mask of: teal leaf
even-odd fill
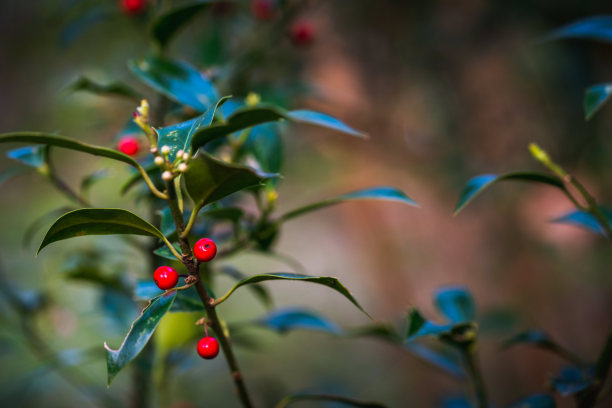
[[[175,300],[170,309],[171,312],[204,312],[205,310],[204,306],[195,289],[195,287],[178,291],[172,291],[177,293]],[[152,280],[140,282],[136,285],[134,292],[135,297],[139,300],[149,301],[163,294],[165,292],[158,288],[154,282]]]
[[[555,176],[545,174],[530,172],[515,172],[501,175],[493,174],[486,174],[477,176],[469,180],[463,189],[456,205],[454,215],[458,214],[464,208],[477,196],[490,186],[498,182],[508,180],[532,182],[547,184],[565,191],[565,187],[562,180]]]
[[[256,298],[264,305],[266,309],[270,309],[273,305],[273,301],[271,296],[268,291],[263,285],[257,284],[253,284],[248,286]],[[237,281],[241,281],[249,277],[233,267],[225,266],[221,268],[220,267],[219,272]]]
[[[118,81],[114,81],[109,83],[103,84],[96,82],[85,76],[80,76],[67,86],[67,91],[74,92],[83,91],[98,95],[115,96],[124,97],[135,101],[139,101],[143,98],[139,93],[125,83]]]
[[[579,210],[575,210],[552,220],[551,222],[571,225],[579,227],[596,234],[606,236],[605,231],[599,222],[598,219],[588,212]],[[601,212],[607,220],[609,225],[612,225],[612,208],[600,206],[599,208]]]
[[[276,310],[256,320],[255,323],[259,325],[276,331],[280,333],[286,333],[290,331],[299,329],[324,332],[329,334],[338,335],[342,335],[342,329],[333,322],[317,313],[307,309],[294,307]]]
[[[545,350],[549,351],[575,364],[583,364],[582,360],[576,355],[557,343],[557,342],[546,333],[540,330],[528,330],[517,334],[508,339],[503,342],[503,347],[507,348],[522,344],[526,344]]]
[[[288,112],[289,119],[297,123],[302,123],[314,125],[326,128],[351,135],[364,138],[368,136],[364,133],[354,129],[348,126],[339,120],[329,115],[323,113],[307,110],[297,110]]]
[[[35,168],[41,168],[46,165],[49,152],[49,146],[27,146],[7,151],[7,157],[18,161],[30,167]]]
[[[272,177],[276,177],[276,175],[258,172],[250,168],[220,161],[201,151],[199,154],[190,160],[187,171],[183,174],[186,189],[196,206],[198,208],[221,199],[246,188],[260,185],[264,180]]]
[[[247,139],[244,147],[247,152],[251,153],[259,164],[262,170],[273,173],[277,173],[281,171],[283,159],[283,145],[277,123],[265,123],[252,128]]]
[[[606,83],[604,84],[599,84],[591,86],[585,90],[584,103],[585,118],[588,122],[604,105],[609,99],[612,94],[612,83]]]
[[[182,150],[189,153],[191,149],[191,139],[194,133],[211,125],[217,110],[230,97],[223,97],[214,105],[208,108],[205,113],[198,117],[191,120],[166,127],[158,129],[159,138],[158,143],[159,146],[167,146],[170,148],[169,159],[172,163],[175,160],[177,151]]]
[[[199,0],[190,3],[182,4],[170,10],[156,18],[153,22],[151,32],[154,39],[161,47],[165,47],[172,38],[179,30],[199,13],[203,11],[217,0]]]
[[[440,369],[458,379],[463,379],[467,376],[461,365],[459,359],[452,356],[433,349],[423,344],[416,342],[408,342],[403,345],[405,349],[431,365]]]
[[[554,398],[547,394],[535,394],[519,401],[511,405],[509,408],[555,408],[556,404]]]
[[[134,321],[128,333],[120,347],[116,350],[111,349],[105,342],[107,362],[108,383],[109,387],[112,381],[119,372],[122,369],[140,353],[147,343],[155,330],[161,319],[170,309],[176,297],[176,291],[172,291],[152,299],[142,312],[140,316]]]
[[[320,284],[328,287],[336,291],[341,294],[346,298],[365,314],[371,318],[346,288],[337,278],[321,276],[312,276],[299,274],[283,273],[267,273],[263,274],[255,275],[242,280],[232,287],[223,297],[218,299],[218,301],[225,300],[235,291],[239,288],[246,285],[258,283],[271,280],[284,280],[310,282]]]
[[[445,287],[437,290],[434,295],[434,302],[439,311],[453,324],[474,321],[476,317],[476,307],[472,296],[469,291],[462,287]]]
[[[594,384],[594,379],[590,370],[572,366],[567,366],[560,373],[551,380],[551,385],[554,390],[558,392],[561,396],[565,397],[573,395],[585,390]]]
[[[588,39],[606,42],[612,42],[612,16],[594,16],[577,21],[559,28],[548,34],[544,39],[546,40],[567,39],[571,38],[576,39]]]
[[[7,181],[13,177],[24,172],[27,168],[22,166],[13,166],[6,168],[4,171],[0,172],[0,186],[5,182]]]
[[[151,236],[160,238],[164,237],[160,231],[152,225],[143,219],[127,210],[120,209],[85,208],[72,211],[59,218],[50,228],[47,232],[37,252],[38,253],[45,247],[54,242],[80,236],[92,235],[129,234]]]
[[[219,99],[215,87],[209,79],[195,68],[185,62],[172,60],[154,56],[150,56],[136,61],[131,61],[129,65],[131,70],[140,80],[165,96],[177,102],[190,107],[201,112],[205,112]]]
[[[285,408],[297,401],[324,401],[333,402],[348,406],[364,408],[386,408],[386,406],[380,403],[357,400],[355,399],[337,395],[310,393],[296,393],[283,398],[276,406],[276,408]]]
[[[280,217],[280,221],[286,221],[309,212],[313,211],[333,205],[348,201],[370,199],[392,201],[394,201],[414,206],[418,206],[418,204],[398,189],[390,187],[373,187],[348,193],[334,197],[318,202],[304,206],[289,212]]]

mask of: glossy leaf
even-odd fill
[[[434,302],[439,311],[452,323],[461,323],[473,321],[476,317],[476,307],[471,294],[465,288],[459,287],[446,287],[444,288],[438,289],[434,295]]]
[[[612,83],[606,83],[604,84],[600,84],[594,85],[586,89],[584,99],[584,104],[585,118],[588,122],[604,105],[609,99],[612,94]]]
[[[191,139],[194,133],[211,125],[216,111],[230,97],[223,97],[216,104],[208,108],[206,112],[200,116],[191,120],[166,127],[157,130],[159,137],[158,146],[167,146],[170,148],[169,159],[172,163],[176,157],[176,153],[180,150],[187,152],[191,152]]]
[[[146,84],[167,97],[177,102],[188,106],[200,112],[204,112],[218,100],[217,92],[213,84],[207,77],[192,66],[182,61],[177,61],[154,56],[149,57],[135,61],[131,61],[129,65],[133,73]]]
[[[612,42],[612,16],[596,16],[583,19],[561,27],[555,30],[545,37],[546,40],[565,39],[571,38],[578,39],[589,39],[607,42]]]
[[[83,91],[99,95],[106,95],[124,97],[138,102],[142,97],[139,93],[125,83],[118,81],[114,81],[109,83],[103,84],[96,82],[85,76],[80,76],[74,81],[68,85],[67,90],[71,92]]]
[[[562,180],[555,176],[540,173],[528,172],[516,172],[514,173],[507,173],[502,175],[492,174],[486,174],[477,176],[469,180],[460,194],[454,213],[457,214],[464,208],[477,196],[490,186],[498,182],[508,180],[531,182],[547,184],[565,191],[565,187]]]
[[[151,300],[149,304],[142,312],[140,316],[134,321],[128,333],[119,349],[113,350],[105,343],[107,362],[108,386],[122,368],[123,368],[139,354],[145,346],[154,332],[161,319],[170,309],[176,297],[176,291],[172,291]]]
[[[219,200],[243,189],[259,185],[262,181],[276,175],[258,172],[247,167],[226,163],[216,159],[201,151],[197,156],[191,159],[187,170],[184,174],[184,180],[186,189],[195,204],[200,207]]]
[[[353,407],[370,408],[386,408],[386,406],[375,402],[362,401],[346,397],[335,395],[326,394],[302,393],[297,393],[286,397],[277,404],[275,408],[285,408],[297,401],[326,401]]]
[[[80,236],[91,235],[129,234],[150,236],[163,238],[162,233],[152,225],[138,216],[126,210],[118,209],[85,208],[72,211],[59,218],[51,227],[46,234],[37,252],[38,253],[46,246],[54,242]]]
[[[154,39],[160,46],[164,47],[181,28],[191,20],[199,13],[205,10],[209,6],[217,0],[200,0],[189,3],[182,4],[157,17],[153,22],[151,32]]]
[[[271,296],[268,291],[263,285],[257,284],[253,284],[248,286],[255,297],[264,305],[266,309],[270,309],[273,305],[273,301]],[[249,277],[233,267],[225,266],[220,268],[219,272],[237,281],[241,281]]]
[[[565,397],[576,394],[588,388],[592,385],[594,380],[592,374],[586,370],[576,367],[570,366],[564,368],[559,374],[551,380],[551,385],[554,390],[558,392],[561,396]]]
[[[556,404],[554,398],[547,394],[536,394],[521,400],[514,404],[513,404],[508,408],[555,408]]]
[[[273,311],[267,315],[255,321],[255,323],[281,333],[286,333],[290,331],[299,329],[308,330],[319,331],[335,335],[342,335],[342,329],[333,322],[315,312],[303,308],[291,307]]]
[[[302,281],[320,284],[328,287],[336,291],[341,294],[354,304],[356,307],[369,317],[370,317],[347,289],[341,284],[337,278],[321,276],[314,276],[286,273],[268,273],[264,274],[255,275],[240,281],[229,290],[227,294],[222,297],[225,299],[231,295],[234,291],[243,286],[271,280],[279,280]]]
[[[288,112],[288,116],[290,120],[297,123],[301,123],[315,125],[359,137],[367,137],[367,135],[348,126],[339,120],[329,115],[323,113],[307,110],[297,110]]]
[[[552,220],[552,222],[573,225],[594,233],[605,236],[605,231],[595,216],[585,211],[577,210],[561,216]],[[606,207],[600,207],[600,209],[610,225],[612,225],[612,208]]]
[[[170,310],[172,312],[204,312],[205,309],[194,287],[185,290],[177,291],[177,295]],[[165,292],[157,287],[153,280],[147,281],[139,282],[136,286],[134,293],[135,297],[139,300],[143,300],[147,301],[156,298]]]
[[[36,168],[40,168],[46,165],[47,160],[49,152],[49,146],[27,146],[9,151],[7,153],[7,157],[18,161],[30,167]]]

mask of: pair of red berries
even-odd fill
[[[167,290],[175,287],[178,282],[179,276],[177,271],[173,268],[169,266],[161,266],[154,271],[154,281],[159,288],[163,290]],[[194,246],[193,251],[194,255],[199,262],[207,262],[213,259],[217,252],[216,244],[210,238],[203,238],[198,240]]]

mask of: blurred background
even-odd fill
[[[430,299],[441,285],[464,285],[474,294],[482,327],[479,354],[491,402],[504,407],[524,396],[548,390],[548,378],[565,364],[558,357],[527,346],[501,350],[502,340],[523,329],[540,328],[586,360],[595,360],[612,323],[611,256],[608,242],[580,229],[549,222],[573,207],[560,192],[547,186],[506,183],[487,191],[457,217],[452,212],[464,183],[475,174],[540,169],[526,150],[529,142],[537,142],[569,171],[579,177],[603,204],[612,202],[612,108],[608,108],[586,123],[581,105],[585,87],[612,79],[612,47],[599,42],[577,41],[541,42],[544,33],[580,18],[612,12],[608,1],[363,0],[341,1],[305,1],[286,27],[255,18],[248,1],[239,1],[235,7],[198,16],[174,41],[168,52],[218,76],[226,92],[244,96],[249,91],[259,92],[263,99],[295,108],[310,108],[328,113],[371,135],[367,141],[297,124],[284,131],[285,164],[278,202],[280,212],[336,194],[374,185],[398,186],[420,204],[420,209],[383,201],[347,203],[297,219],[283,228],[278,250],[298,261],[309,274],[337,276],[377,321],[400,322],[411,305],[420,308],[431,320],[439,319]],[[5,296],[0,305],[0,394],[8,406],[95,407],[92,394],[110,400],[109,405],[132,405],[131,374],[125,369],[108,390],[102,343],[118,346],[137,310],[118,312],[104,308],[97,287],[66,278],[64,265],[76,251],[104,249],[114,255],[100,260],[116,275],[146,278],[151,268],[114,237],[85,238],[54,245],[35,258],[35,250],[49,221],[24,245],[25,230],[37,216],[70,203],[34,171],[5,180],[0,197],[0,262],[3,284],[15,286],[27,299],[42,290],[46,295],[43,309],[26,325],[10,307]],[[146,15],[125,15],[114,0],[42,0],[34,2],[0,1],[0,132],[27,130],[52,132],[111,147],[136,106],[133,101],[67,92],[66,87],[82,73],[103,83],[119,79],[150,95],[128,70],[126,60],[145,55],[149,49]],[[470,387],[398,347],[373,339],[349,339],[301,330],[283,336],[254,328],[248,335],[257,348],[238,347],[237,352],[248,385],[259,407],[270,407],[290,392],[309,390],[336,392],[397,407],[440,407],[450,398],[469,394]],[[170,394],[173,407],[229,407],[237,404],[223,358],[203,363],[194,353],[173,374]],[[52,151],[57,170],[72,186],[98,168],[108,168],[109,176],[91,188],[91,201],[100,207],[124,207],[143,214],[147,207],[119,196],[118,188],[129,171],[113,162],[63,150]],[[343,298],[320,286],[273,281],[269,286],[277,306],[300,305],[322,313],[342,327],[356,327],[369,321]],[[71,368],[60,373],[35,354],[42,345],[30,342],[32,327],[43,336],[38,339],[70,361],[70,350],[90,349],[85,360],[76,360],[78,388]],[[227,322],[250,320],[266,313],[247,291],[219,307]],[[223,261],[249,274],[287,271],[287,264],[248,254]],[[311,44],[296,44],[290,36],[290,22],[307,20],[314,32]],[[229,80],[215,70],[234,57],[244,71]],[[1,145],[0,171],[12,165],[4,153],[15,146]],[[572,399],[557,398],[558,407],[573,407]]]

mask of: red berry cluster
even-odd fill
[[[163,290],[168,290],[174,288],[178,282],[179,276],[176,270],[169,266],[160,266],[155,270],[153,278],[156,285]],[[215,256],[217,252],[216,244],[209,238],[203,238],[198,240],[194,246],[193,251],[194,255],[198,261],[203,262],[211,261]]]

